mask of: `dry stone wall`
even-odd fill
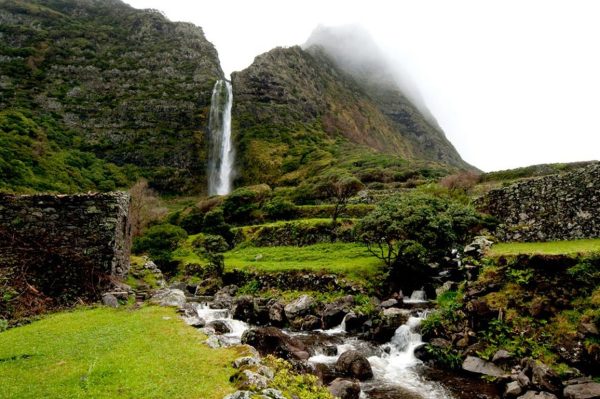
[[[521,182],[504,188],[492,190],[475,203],[479,209],[499,219],[501,223],[497,232],[498,238],[505,241],[533,241],[562,240],[600,237],[600,162],[568,173],[542,177]]]
[[[97,299],[101,291],[113,281],[124,276],[128,272],[131,243],[131,231],[129,217],[130,197],[128,193],[115,192],[111,193],[71,195],[18,195],[0,194],[0,283],[3,279],[7,284],[0,286],[6,296],[15,300],[0,304],[0,312],[9,315],[18,311],[17,304],[29,295],[31,304],[23,303],[23,312],[35,302],[44,308],[67,305],[86,299]]]

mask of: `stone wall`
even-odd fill
[[[69,195],[16,195],[0,194],[0,279],[9,283],[0,287],[9,298],[21,299],[30,296],[32,301],[45,308],[70,304],[87,299],[97,299],[100,292],[115,279],[123,277],[128,271],[131,242],[131,231],[129,217],[130,197],[128,193],[116,192],[112,193]],[[0,312],[10,315],[16,311],[16,303],[0,303]]]
[[[542,177],[521,182],[504,188],[492,190],[487,194],[476,201],[476,205],[480,210],[498,218],[501,223],[497,232],[498,239],[509,241],[542,241],[600,237],[600,162],[568,173]]]

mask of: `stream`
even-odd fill
[[[290,335],[296,337],[315,348],[315,354],[308,361],[313,364],[333,365],[342,353],[349,350],[356,350],[368,358],[375,378],[361,383],[361,398],[368,399],[454,399],[455,397],[440,383],[427,379],[424,375],[425,366],[414,355],[414,350],[423,343],[418,329],[421,322],[426,315],[427,310],[419,310],[415,315],[410,317],[406,323],[398,328],[390,341],[382,345],[377,345],[346,334],[344,322],[332,329],[306,332],[284,331]],[[227,345],[240,344],[243,332],[250,327],[247,323],[231,318],[229,310],[223,309],[212,309],[206,303],[195,305],[198,316],[204,319],[207,324],[213,321],[223,321],[232,331],[219,336],[219,340]],[[403,303],[410,304],[427,302],[420,291],[416,291]]]

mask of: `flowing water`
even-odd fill
[[[225,195],[230,193],[232,184],[234,157],[234,151],[231,136],[231,113],[233,96],[231,83],[225,79],[216,81],[211,98],[211,106],[209,118],[209,127],[210,137],[208,161],[208,189],[209,195]]]
[[[366,356],[372,367],[374,378],[369,381],[362,383],[362,391],[361,398],[368,399],[453,399],[452,395],[442,385],[424,377],[422,362],[414,356],[414,350],[423,343],[418,331],[421,322],[426,315],[426,309],[409,318],[406,324],[399,327],[389,343],[377,346],[346,334],[344,321],[338,326],[330,330],[309,332],[287,332],[301,339],[314,338],[320,342],[334,343],[338,353],[334,356],[325,354],[322,349],[316,348],[315,355],[310,358],[309,362],[315,364],[319,363],[333,365],[341,354],[349,350],[356,350]],[[219,337],[222,343],[229,345],[240,344],[242,333],[250,326],[242,321],[232,319],[229,311],[221,309],[211,309],[207,304],[196,304],[196,313],[208,323],[215,320],[224,321],[232,331]],[[415,291],[407,301],[411,303],[418,303],[426,301],[423,291]]]

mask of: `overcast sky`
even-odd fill
[[[162,0],[124,0],[136,8],[157,8],[172,20],[192,22],[202,27],[207,37],[217,48],[223,68],[227,74],[247,67],[255,56],[277,46],[289,46],[303,43],[318,24],[328,25],[359,24],[368,30],[387,55],[402,65],[403,72],[415,83],[429,108],[465,160],[485,171],[504,169],[541,163],[578,161],[600,159],[600,1],[567,0],[561,1],[543,0],[493,1],[471,0],[399,0],[310,0],[294,1],[272,0],[212,0],[208,1]]]

